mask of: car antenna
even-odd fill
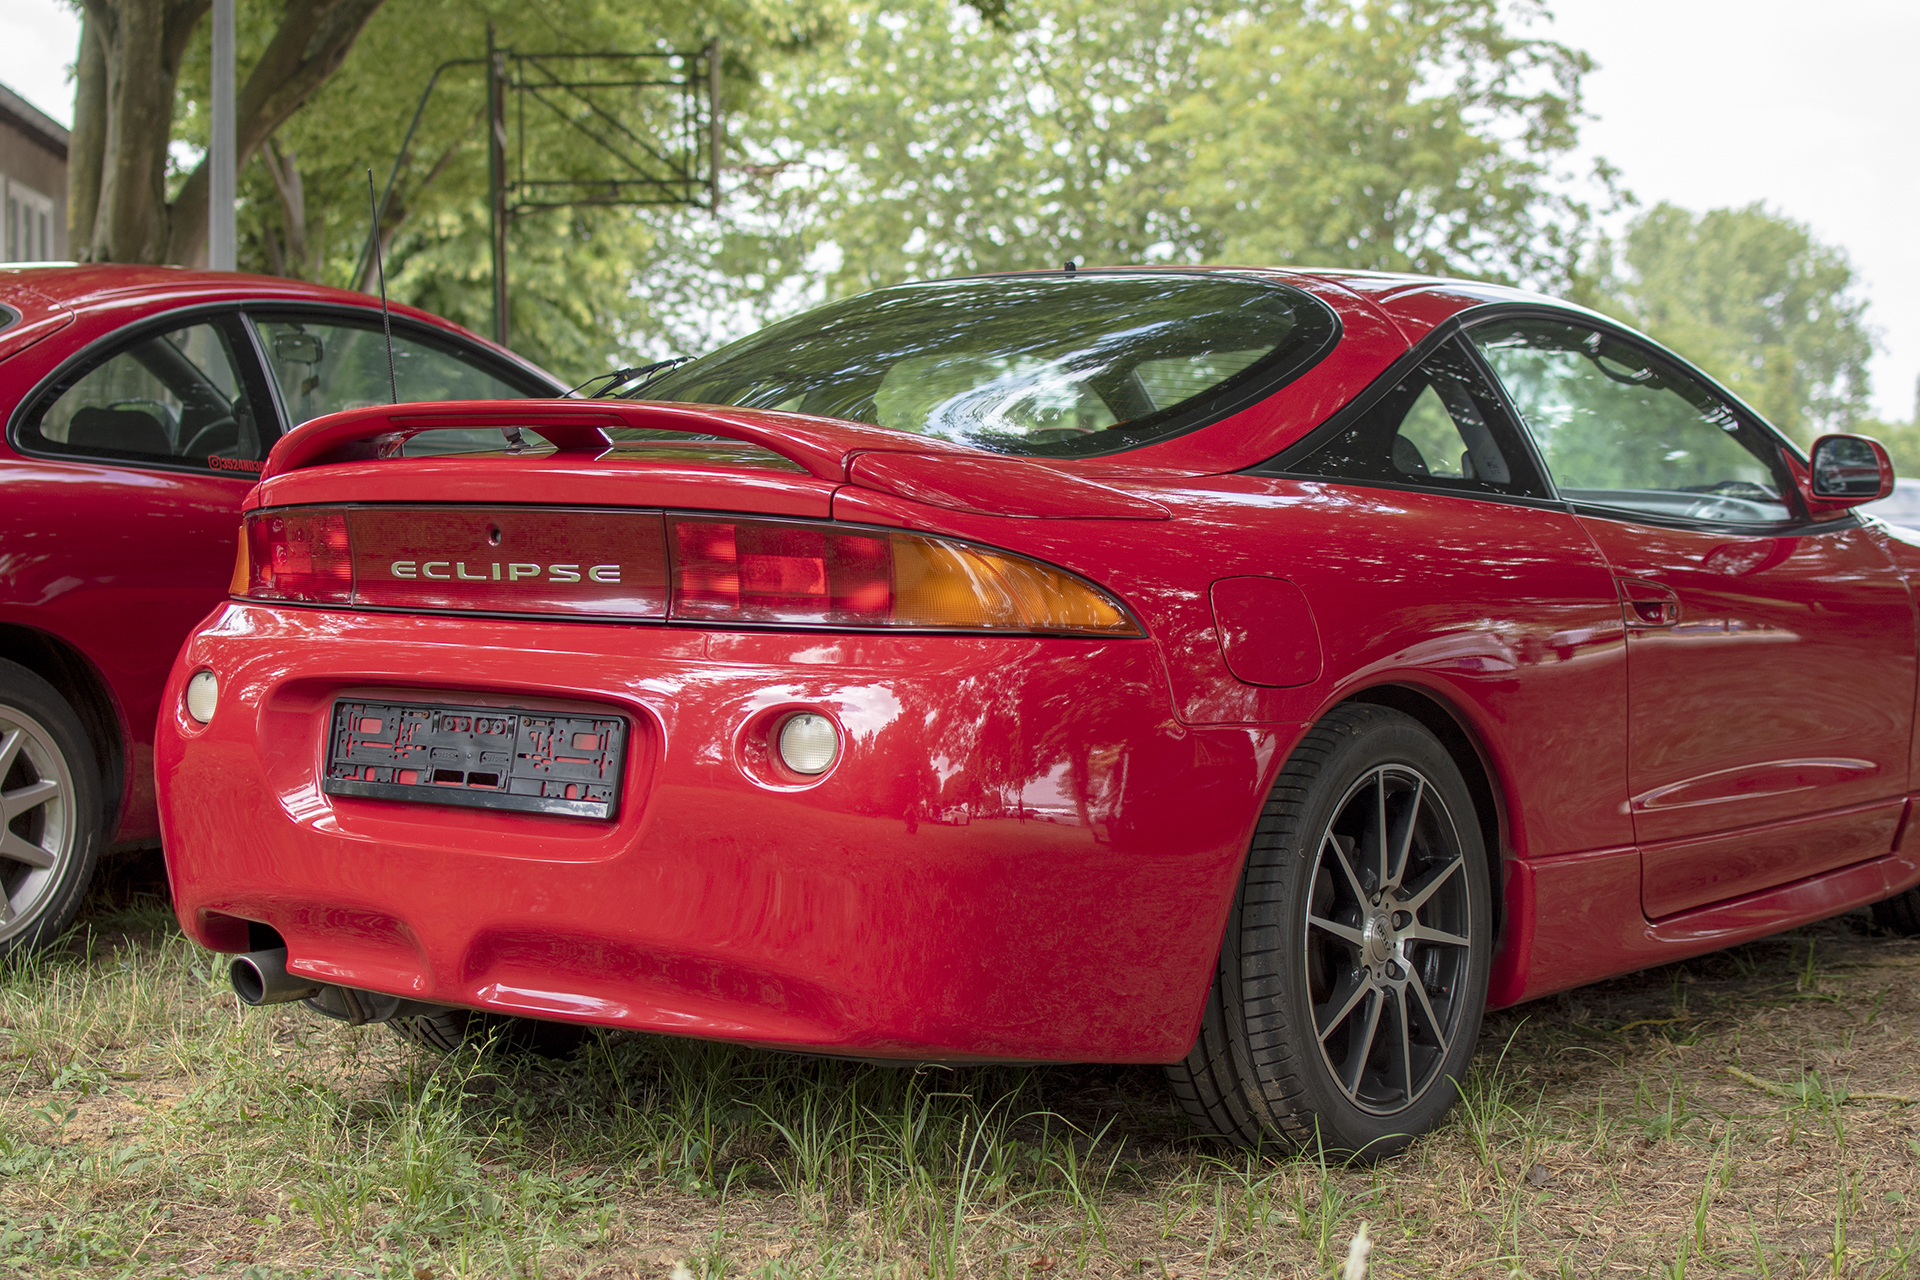
[[[397,385],[391,330],[390,316],[384,277],[384,269],[380,244],[378,221],[379,213],[375,192],[373,172],[369,166],[367,173],[372,221],[372,240],[379,284],[383,326],[389,372],[392,403],[398,404]]]
[[[1069,259],[1063,263],[1063,271],[1070,275],[1075,274],[1077,267],[1075,260]]]

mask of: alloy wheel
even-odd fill
[[[1302,940],[1309,997],[1319,1051],[1334,1083],[1352,1104],[1374,1115],[1393,1115],[1413,1105],[1439,1081],[1467,1002],[1460,997],[1470,969],[1474,929],[1463,849],[1455,822],[1439,792],[1420,771],[1405,764],[1383,764],[1368,770],[1345,792],[1319,842]]]
[[[58,891],[64,866],[73,856],[76,834],[74,782],[66,761],[46,727],[16,708],[0,706],[0,940],[32,926],[49,898]]]

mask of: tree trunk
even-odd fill
[[[74,122],[69,141],[68,234],[69,255],[79,261],[90,261],[99,198],[107,115],[107,74],[103,41],[91,13],[83,13],[79,46],[76,54]]]
[[[104,70],[104,115],[89,257],[93,261],[162,262],[169,238],[169,212],[165,196],[166,163],[171,134],[174,94],[180,65],[194,27],[212,0],[84,0],[86,23],[100,45]]]
[[[164,192],[177,77],[194,30],[212,0],[83,0],[83,33],[76,64],[75,122],[69,163],[71,252],[85,261],[205,264],[210,174],[205,161],[195,169],[171,207]],[[236,161],[240,167],[338,68],[381,0],[288,0],[280,25],[237,96]]]
[[[243,167],[263,143],[334,74],[382,0],[290,0],[278,29],[237,96],[236,167]],[[166,261],[183,263],[205,260],[210,173],[205,159],[192,173],[173,204]]]

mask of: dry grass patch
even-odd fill
[[[1149,1067],[898,1071],[637,1036],[604,1036],[564,1063],[473,1055],[444,1061],[407,1049],[382,1028],[344,1028],[297,1009],[239,1011],[219,961],[183,941],[162,904],[155,862],[120,867],[63,951],[0,974],[0,1272],[53,1276],[669,1277],[1332,1276],[1364,1222],[1377,1276],[1901,1276],[1920,1271],[1920,1109],[1900,1100],[1919,1096],[1920,943],[1874,935],[1864,914],[1493,1015],[1463,1102],[1448,1125],[1400,1159],[1369,1169],[1228,1153],[1194,1137]]]

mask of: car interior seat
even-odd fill
[[[68,429],[67,443],[76,448],[138,454],[165,458],[171,456],[172,445],[164,426],[147,413],[139,410],[86,407],[76,411]]]
[[[1395,470],[1405,475],[1426,477],[1431,474],[1426,460],[1416,444],[1404,435],[1396,434],[1392,445],[1391,460]]]

